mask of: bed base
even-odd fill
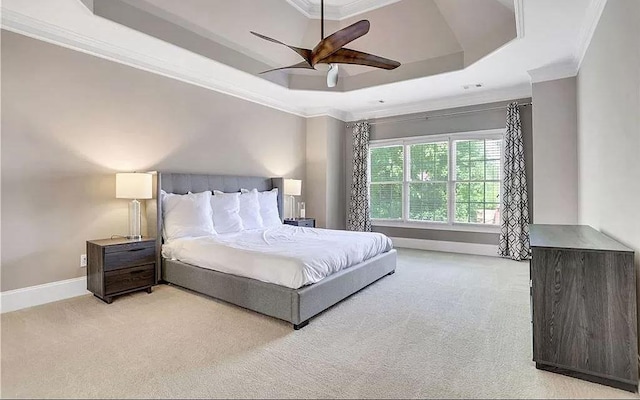
[[[299,324],[293,324],[294,331],[295,330],[299,330],[303,328],[309,324],[309,320],[305,320],[307,321],[304,321]]]
[[[311,318],[376,281],[395,272],[397,255],[395,249],[332,275],[317,283],[297,289],[291,289],[286,287],[203,268],[174,260],[162,259],[162,280],[229,303],[289,322],[293,325],[294,330],[298,330],[306,326]]]

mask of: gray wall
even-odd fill
[[[532,88],[533,108],[533,161],[536,167],[534,181],[536,191],[533,196],[533,208],[535,215],[533,222],[540,224],[576,224],[578,220],[578,168],[576,78],[570,78],[534,83]]]
[[[578,74],[578,137],[579,171],[579,223],[591,225],[635,250],[636,267],[640,268],[640,50],[640,1],[608,1],[606,5]]]
[[[304,180],[306,142],[305,119],[222,94],[2,30],[2,99],[1,200],[2,208],[1,235],[2,291],[82,276],[86,270],[79,268],[79,255],[85,252],[85,240],[127,233],[127,200],[115,200],[115,171],[149,170],[290,177]]]
[[[304,183],[307,202],[307,216],[316,218],[316,226],[331,229],[344,229],[346,222],[344,200],[345,196],[344,189],[344,157],[345,139],[344,122],[331,117],[324,116],[307,119],[307,145],[306,149],[307,165],[307,175]]]
[[[447,114],[456,112],[477,110],[489,108],[500,107],[500,109],[461,114],[455,116],[399,122],[392,122],[373,125],[370,138],[375,140],[452,133],[459,132],[505,128],[506,122],[506,106],[510,101],[492,103],[423,113],[382,119],[377,121],[397,121],[407,118]],[[431,229],[378,227],[374,227],[374,231],[381,232],[389,236],[396,237],[487,244],[497,244],[499,235],[495,233],[486,233],[450,231]],[[531,107],[520,107],[526,166],[528,181],[528,190],[530,210],[533,203],[533,175],[532,115]],[[352,180],[352,149],[353,141],[351,128],[346,128],[345,176],[346,190],[346,204],[348,208],[349,201],[348,197]],[[515,100],[521,103],[529,103],[531,98]]]
[[[346,209],[344,201],[345,195],[344,155],[346,135],[344,130],[345,122],[331,117],[325,117],[327,120],[327,165],[326,169],[327,177],[326,195],[327,201],[327,223],[326,227],[332,229],[346,229]]]
[[[303,183],[306,196],[306,216],[316,218],[316,227],[325,227],[326,223],[326,202],[325,189],[327,184],[326,171],[327,160],[326,159],[327,150],[326,129],[326,118],[320,117],[307,119],[306,163],[307,162],[306,178]]]

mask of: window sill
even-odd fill
[[[372,226],[405,228],[439,230],[453,231],[468,232],[491,233],[500,233],[500,226],[493,225],[487,226],[479,224],[462,224],[430,223],[414,221],[375,220],[371,221]]]

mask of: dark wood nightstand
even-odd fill
[[[305,227],[310,227],[315,228],[315,219],[313,218],[296,218],[294,219],[286,219],[284,220],[284,224],[292,225],[296,226]]]
[[[144,238],[140,240],[121,239],[107,239],[87,241],[87,289],[100,299],[109,304],[113,301],[114,296],[145,289],[151,294],[153,284],[157,285],[156,268],[156,240],[152,238]]]

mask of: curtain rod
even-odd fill
[[[472,110],[456,112],[444,114],[439,114],[428,116],[418,117],[414,117],[401,119],[385,120],[376,122],[376,121],[368,122],[372,125],[391,123],[398,123],[411,121],[418,120],[427,120],[435,118],[446,117],[458,115],[474,113],[494,110],[505,109],[508,107],[506,106],[501,106],[497,107],[494,107]],[[524,107],[532,105],[532,102],[518,104],[518,106]],[[346,128],[354,127],[353,123],[346,124]]]

